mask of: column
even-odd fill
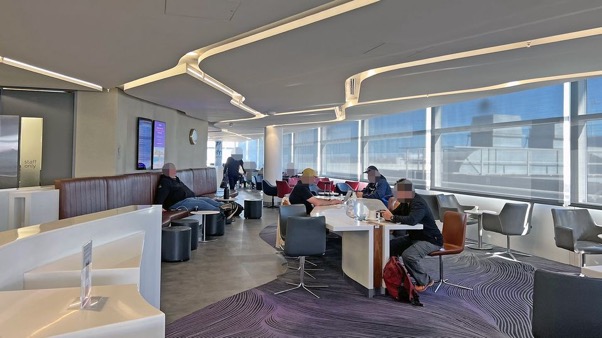
[[[275,185],[277,180],[282,180],[282,138],[283,136],[282,129],[272,126],[267,126],[264,130],[264,179]],[[264,202],[271,202],[271,196],[264,196]]]

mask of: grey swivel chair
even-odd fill
[[[437,194],[436,197],[438,204],[438,211],[439,215],[444,215],[446,211],[453,211],[463,213],[467,210],[474,209],[475,206],[469,205],[461,205],[453,194]],[[469,225],[478,223],[478,219],[470,217],[468,217],[467,222]]]
[[[287,221],[289,217],[294,216],[307,216],[306,209],[304,204],[295,204],[293,205],[284,205],[280,206],[278,219],[279,225],[279,235],[284,242],[286,239]]]
[[[601,337],[602,323],[600,319],[599,310],[602,305],[602,279],[582,277],[537,269],[534,274],[532,319],[532,333],[535,338],[576,337],[582,338],[589,337]]]
[[[439,207],[438,199],[438,195],[428,194],[416,194],[418,195],[424,199],[432,213],[435,220],[440,220]]]
[[[575,209],[553,208],[552,213],[554,226],[555,242],[557,247],[576,252],[581,255],[581,267],[584,267],[586,262],[585,254],[602,254],[602,239],[598,236],[602,234],[602,228],[595,223],[587,209]]]
[[[287,224],[288,218],[293,216],[302,217],[308,217],[306,213],[306,209],[304,204],[295,204],[293,205],[281,205],[279,211],[278,223],[279,225],[279,235],[282,241],[286,242],[286,234]],[[305,274],[315,279],[315,277],[308,272],[308,270],[322,270],[320,269],[306,269]],[[300,267],[296,268],[289,265],[289,269],[298,270],[300,269]],[[305,261],[309,264],[315,266],[317,265],[309,261]]]
[[[326,249],[326,224],[324,216],[314,217],[306,217],[290,216],[287,221],[287,237],[284,250],[286,256],[300,257],[300,279],[299,283],[286,283],[291,285],[295,285],[295,287],[274,293],[279,294],[297,289],[301,287],[319,299],[320,297],[307,288],[329,287],[326,285],[308,285],[304,283],[305,267],[305,260],[306,256],[319,256],[323,255]]]
[[[505,203],[502,209],[499,213],[495,213],[487,212],[482,214],[483,230],[490,231],[506,235],[507,239],[507,246],[506,250],[502,252],[494,253],[495,256],[499,256],[506,255],[514,261],[518,261],[514,255],[530,256],[530,255],[511,251],[510,246],[510,236],[523,236],[529,233],[530,229],[530,224],[531,204],[525,203]]]

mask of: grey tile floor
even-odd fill
[[[259,232],[266,226],[277,222],[278,209],[262,208],[262,219],[244,219],[244,213],[225,228],[225,235],[216,237],[216,241],[198,244],[198,249],[193,251],[190,260],[185,262],[171,263],[163,262],[161,266],[161,310],[166,314],[166,324],[204,307],[231,296],[274,280],[280,274],[286,271],[285,259],[272,247],[259,237]],[[261,198],[261,191],[240,189],[237,199],[238,204],[244,205],[244,199]]]

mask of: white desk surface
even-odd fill
[[[332,205],[330,206],[317,206],[311,211],[311,216],[325,216],[328,229],[335,232],[340,231],[366,231],[374,228],[375,225],[379,225],[384,227],[388,230],[419,230],[423,229],[423,224],[410,225],[390,222],[386,221],[378,222],[375,220],[359,221],[349,217],[346,213],[346,209],[344,205]]]
[[[73,309],[69,309],[69,305],[80,296],[80,288],[71,288],[7,291],[0,293],[0,304],[10,304],[0,314],[0,334],[4,337],[33,337],[68,336],[105,337],[109,336],[130,337],[163,337],[165,333],[165,315],[161,312],[146,302],[138,292],[136,285],[114,285],[110,286],[92,286],[92,296],[108,297],[101,311]]]

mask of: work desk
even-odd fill
[[[326,216],[326,226],[330,231],[340,234],[342,238],[342,269],[345,275],[356,283],[366,293],[368,297],[372,297],[379,288],[383,293],[382,271],[389,258],[390,230],[419,230],[423,228],[422,224],[413,225],[400,224],[384,221],[380,222],[374,221],[358,221],[346,215],[346,209],[344,205],[334,205],[330,206],[318,206],[313,209],[311,216]]]

